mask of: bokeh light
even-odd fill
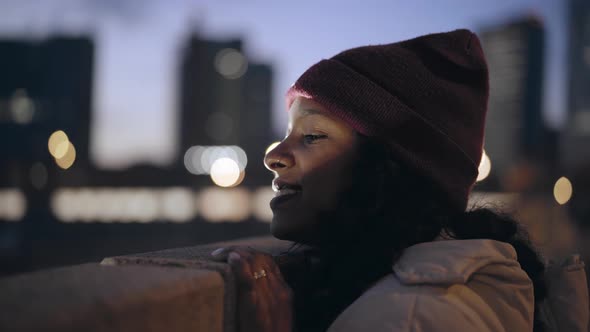
[[[68,146],[66,154],[63,157],[55,159],[56,163],[60,168],[65,169],[69,169],[74,163],[76,159],[76,151],[74,145],[70,142],[68,140]]]
[[[478,175],[476,181],[479,182],[485,180],[489,175],[491,171],[491,161],[485,150],[484,149],[482,156],[482,158],[480,164],[478,168]]]
[[[211,168],[211,178],[216,185],[223,187],[229,187],[237,185],[240,179],[241,172],[238,163],[233,159],[224,157],[216,160],[213,164]]]
[[[21,221],[24,217],[26,213],[27,209],[27,200],[25,196],[21,190],[17,189],[4,189],[0,191],[0,220],[15,222]]]
[[[101,207],[98,203],[96,199],[96,191],[89,188],[81,188],[78,192],[75,198],[77,202],[75,210],[76,209],[78,220],[84,222],[89,223],[95,221],[97,215],[101,214]]]
[[[251,212],[250,201],[250,192],[242,188],[227,188],[211,187],[201,191],[199,201],[199,209],[200,213],[208,222],[237,222],[242,221],[248,218]]]
[[[96,205],[100,207],[100,209],[96,211],[96,215],[92,217],[94,222],[109,223],[121,220],[124,214],[125,204],[126,202],[120,198],[121,191],[114,188],[103,188],[94,188],[94,198],[96,201]]]
[[[556,182],[554,186],[554,197],[557,202],[561,205],[565,204],[571,199],[573,192],[573,188],[572,184],[569,179],[565,177],[560,177]]]
[[[12,116],[15,122],[19,124],[28,124],[32,121],[35,111],[35,106],[32,100],[28,96],[26,90],[20,89],[15,91],[11,101],[11,108]]]
[[[48,141],[48,149],[50,153],[54,158],[59,159],[64,157],[67,153],[70,145],[69,139],[65,132],[61,130],[58,130],[51,134]]]
[[[138,188],[62,188],[55,191],[51,196],[51,208],[55,216],[62,222],[69,223],[73,222],[128,223],[149,223],[159,221],[167,221],[177,223],[183,223],[192,220],[196,215],[196,205],[194,193],[189,188],[172,187],[164,189]]]
[[[246,57],[242,53],[235,49],[230,48],[226,48],[218,52],[214,60],[214,64],[217,71],[223,76],[228,79],[235,79],[239,78],[244,75],[247,70],[248,65]]]
[[[186,169],[191,173],[197,175],[206,175],[211,174],[212,165],[216,161],[222,158],[227,158],[231,159],[237,164],[240,171],[245,170],[248,160],[246,153],[241,147],[237,146],[191,146],[186,152],[184,156],[184,164]]]
[[[252,205],[253,213],[256,218],[261,221],[268,222],[272,222],[273,213],[270,207],[270,199],[274,198],[275,194],[271,186],[266,187],[262,187],[257,189],[254,194],[253,199]]]
[[[143,188],[135,189],[129,197],[128,203],[126,206],[127,211],[126,216],[128,217],[126,221],[130,222],[135,221],[141,223],[155,222],[158,217],[158,196],[154,191]]]
[[[50,200],[50,203],[53,214],[62,222],[69,223],[74,221],[77,219],[76,212],[75,198],[76,198],[75,191],[72,189],[59,189],[52,193]]]
[[[196,216],[195,202],[193,192],[184,188],[171,188],[162,192],[161,197],[161,214],[164,219],[177,223],[183,223],[189,221]]]
[[[190,173],[195,174],[203,174],[204,170],[202,169],[200,161],[200,157],[205,147],[199,146],[192,146],[185,152],[184,159],[184,163],[185,167]]]

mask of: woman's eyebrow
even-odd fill
[[[301,109],[300,112],[300,116],[302,117],[310,115],[324,115],[323,112],[317,110],[315,109],[308,108],[304,109]]]

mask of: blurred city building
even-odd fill
[[[0,165],[0,186],[6,188],[19,188],[27,199],[27,211],[34,216],[45,216],[48,210],[47,199],[51,190],[59,185],[65,169],[69,168],[74,161],[83,169],[89,168],[89,132],[91,117],[91,96],[93,77],[93,67],[94,45],[90,39],[82,37],[58,37],[45,40],[0,40],[0,134],[0,151],[3,161]],[[60,151],[56,158],[48,152],[48,138],[58,130],[63,137],[53,148]]]
[[[264,167],[262,161],[266,147],[271,143],[272,136],[271,123],[271,112],[272,70],[270,66],[263,64],[251,63],[243,52],[241,40],[217,41],[206,40],[194,33],[189,39],[183,51],[180,72],[180,157],[189,171],[194,174],[207,174],[211,164],[205,160],[220,157],[235,158],[241,172],[245,172],[244,177],[244,185],[267,185],[271,179],[270,174]],[[227,149],[211,149],[207,155],[206,147],[225,146]],[[239,154],[245,154],[245,158]]]
[[[94,44],[90,39],[83,37],[56,37],[43,40],[23,39],[0,39],[0,129],[0,198],[0,262],[2,270],[17,271],[32,266],[31,259],[34,249],[32,238],[50,235],[43,231],[43,224],[50,224],[53,217],[49,204],[51,194],[63,181],[64,177],[75,175],[65,171],[76,163],[80,170],[89,171],[89,131],[90,125],[94,54]],[[41,252],[42,245],[35,249]]]
[[[567,68],[569,85],[567,89],[567,118],[561,143],[563,170],[571,177],[573,194],[568,206],[569,216],[577,227],[576,232],[577,247],[584,261],[590,261],[590,247],[588,239],[590,238],[590,2],[583,0],[569,0],[568,5],[568,37]],[[586,263],[586,273],[590,275],[590,265]]]
[[[245,77],[245,88],[244,115],[240,126],[243,146],[250,159],[247,169],[248,175],[244,181],[245,184],[256,185],[268,185],[272,179],[271,173],[264,167],[263,160],[266,150],[269,145],[275,138],[272,133],[272,126],[271,122],[273,74],[272,67],[265,64],[251,63]]]
[[[0,141],[3,156],[9,159],[35,162],[44,156],[49,159],[47,152],[47,140],[52,132],[62,129],[76,145],[77,162],[87,163],[88,159],[91,94],[92,89],[94,45],[91,40],[84,38],[69,38],[63,37],[38,41],[0,40],[0,69],[2,73],[0,77],[0,125],[5,136],[13,138],[14,141],[6,140]]]
[[[542,113],[542,96],[544,76],[545,32],[542,21],[533,15],[501,25],[487,28],[480,33],[489,68],[490,82],[490,94],[485,137],[485,149],[491,161],[491,173],[487,183],[488,189],[511,191],[520,191],[538,188],[540,174],[552,173],[558,161],[558,134],[547,126]]]
[[[590,2],[585,0],[570,0],[568,11],[569,16],[568,25],[568,44],[567,71],[569,76],[567,120],[563,139],[561,143],[562,155],[562,161],[566,170],[570,172],[581,172],[580,168],[589,167],[590,153],[590,29]]]

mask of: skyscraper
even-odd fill
[[[94,45],[88,38],[70,37],[57,37],[46,40],[0,40],[0,98],[0,151],[5,161],[0,166],[4,175],[0,177],[1,185],[25,188],[31,187],[34,177],[35,169],[31,166],[45,167],[45,173],[51,172],[57,168],[48,151],[48,139],[54,131],[63,130],[76,149],[76,164],[88,165],[89,135]]]
[[[0,164],[0,189],[9,188],[21,194],[23,198],[21,202],[23,215],[18,217],[37,224],[50,221],[49,197],[51,192],[65,176],[84,176],[88,163],[89,136],[94,47],[91,39],[76,37],[58,37],[45,40],[0,40],[0,137],[0,153],[2,157]],[[48,141],[53,132],[59,131],[67,132],[66,148],[62,157],[54,159],[48,150]],[[71,167],[75,170],[62,170]]]
[[[239,133],[240,112],[243,90],[243,75],[247,69],[247,60],[241,52],[242,44],[240,40],[222,41],[211,41],[203,40],[195,35],[190,38],[183,53],[181,65],[180,104],[181,134],[180,145],[182,154],[190,147],[194,145],[225,145],[237,142]]]
[[[535,17],[525,17],[527,18],[484,30],[480,35],[488,63],[490,75],[490,95],[486,126],[485,149],[492,162],[492,175],[501,182],[514,168],[524,161],[544,166],[553,162],[556,156],[555,136],[546,126],[541,107],[544,72],[544,44],[545,34],[542,22]]]
[[[182,158],[186,151],[193,146],[232,145],[240,146],[246,153],[248,160],[246,171],[245,183],[254,185],[268,182],[262,161],[265,148],[271,143],[271,96],[272,68],[267,65],[250,63],[247,57],[242,50],[241,40],[217,41],[205,40],[193,34],[183,51],[180,72],[181,81],[180,88],[180,145],[179,158]]]
[[[583,0],[570,0],[569,4],[568,53],[568,72],[569,76],[567,122],[564,138],[561,144],[563,161],[565,168],[570,170],[586,166],[590,163],[590,119],[590,2]]]
[[[569,10],[569,50],[568,59],[570,79],[569,98],[570,111],[574,114],[580,112],[585,112],[590,114],[590,25],[590,2],[582,0],[571,0]]]
[[[3,139],[0,143],[4,156],[16,157],[28,160],[34,156],[47,155],[47,139],[53,130],[63,129],[76,146],[78,161],[88,161],[88,155],[93,59],[93,43],[87,38],[67,38],[63,37],[41,41],[5,40],[0,42],[0,51],[2,55],[0,65],[0,123]],[[15,141],[7,142],[7,137]]]

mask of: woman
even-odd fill
[[[240,280],[240,323],[242,331],[523,331],[542,330],[534,308],[544,298],[543,265],[514,220],[485,209],[466,210],[468,196],[475,182],[482,153],[484,124],[488,95],[488,71],[478,38],[467,29],[434,34],[392,44],[361,47],[345,51],[308,69],[288,91],[289,126],[285,139],[265,156],[265,164],[275,175],[273,186],[277,196],[270,202],[274,215],[270,230],[275,237],[303,244],[286,255],[303,258],[303,264],[281,272],[270,256],[246,248],[226,248],[215,251],[213,255],[230,263]]]

